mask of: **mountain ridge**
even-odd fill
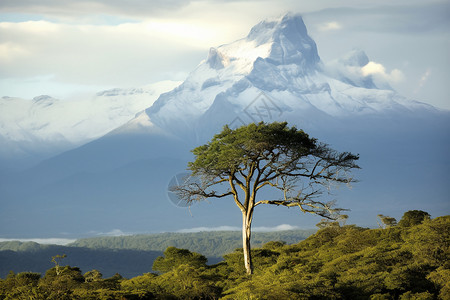
[[[3,160],[10,160],[9,164],[12,168],[17,163],[29,157],[38,156],[37,161],[80,146],[100,137],[131,120],[138,113],[152,104],[161,93],[175,87],[180,82],[172,81],[164,81],[138,88],[122,89],[112,89],[99,92],[92,97],[79,100],[60,100],[47,95],[36,96],[31,100],[9,97],[0,97],[0,140],[4,140],[0,152],[0,166]],[[24,165],[31,165],[29,162]]]
[[[344,117],[356,114],[373,114],[389,112],[408,113],[412,110],[436,110],[436,108],[417,101],[411,101],[399,95],[385,82],[378,81],[382,88],[377,88],[374,71],[370,71],[371,62],[363,50],[354,50],[337,62],[338,66],[326,65],[320,59],[315,42],[309,36],[300,15],[289,14],[277,20],[264,21],[253,27],[247,37],[232,43],[210,49],[207,59],[200,63],[197,67],[178,88],[160,96],[146,112],[152,124],[175,135],[179,132],[181,136],[188,135],[193,136],[199,134],[186,131],[201,131],[201,126],[195,125],[195,121],[207,114],[208,109],[222,105],[222,109],[235,114],[246,109],[262,92],[279,107],[286,111],[319,110],[334,117]],[[286,59],[287,54],[292,59]],[[221,128],[216,125],[215,130]]]

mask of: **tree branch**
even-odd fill
[[[245,210],[243,205],[239,200],[238,194],[236,190],[236,188],[233,181],[233,175],[230,175],[228,179],[230,186],[232,190],[232,193],[234,197],[234,201],[241,211],[243,211]]]

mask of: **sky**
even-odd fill
[[[207,56],[209,48],[229,43],[246,36],[253,25],[267,18],[279,17],[288,12],[301,13],[310,35],[317,43],[319,55],[324,63],[329,63],[354,49],[364,50],[371,61],[370,70],[388,79],[392,87],[406,97],[428,103],[441,108],[450,109],[450,99],[446,89],[450,82],[450,0],[389,0],[369,1],[347,0],[289,0],[267,1],[220,0],[200,1],[160,0],[0,0],[0,95],[30,99],[39,95],[48,95],[62,99],[75,99],[107,89],[138,87],[163,80],[182,80]]]

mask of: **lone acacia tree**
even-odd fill
[[[253,270],[250,250],[251,224],[255,207],[264,204],[280,205],[288,207],[299,207],[301,211],[316,214],[329,219],[336,219],[342,209],[335,208],[333,201],[327,202],[319,200],[319,196],[328,190],[333,183],[351,183],[353,179],[348,172],[352,169],[360,167],[354,163],[360,157],[348,152],[340,153],[319,142],[301,130],[294,127],[289,128],[286,122],[280,123],[276,122],[268,124],[262,122],[258,124],[252,123],[233,130],[226,125],[221,133],[215,135],[211,141],[192,150],[196,160],[188,164],[188,169],[192,172],[190,176],[196,180],[186,180],[180,185],[173,188],[180,198],[190,203],[208,198],[223,198],[231,195],[241,211],[243,220],[242,230],[244,262],[247,273],[252,274]],[[264,188],[270,188],[279,191],[279,197],[272,199],[265,199],[257,200],[257,194]]]

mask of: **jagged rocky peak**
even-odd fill
[[[221,69],[225,67],[228,63],[228,61],[226,57],[214,47],[211,47],[208,55],[207,62],[211,68],[216,69]]]
[[[253,27],[246,39],[253,41],[258,45],[271,43],[270,55],[266,59],[275,64],[297,64],[303,67],[315,67],[320,60],[315,42],[308,34],[306,27],[301,16],[297,14],[293,14],[289,13],[278,19],[274,20],[267,20],[260,23]]]
[[[348,53],[343,57],[339,59],[340,60],[338,61],[344,65],[351,66],[355,66],[362,67],[368,64],[369,63],[369,59],[365,52],[363,50],[359,49],[354,49]]]

